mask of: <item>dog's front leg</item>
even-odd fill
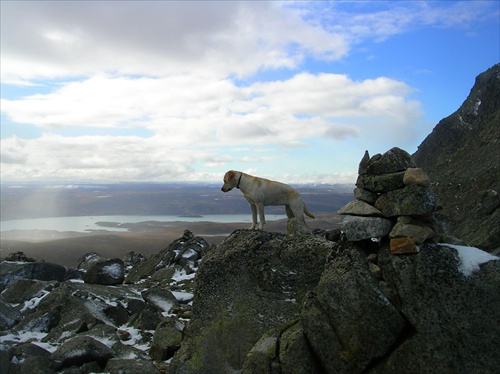
[[[259,216],[260,222],[258,226],[258,229],[262,231],[265,223],[265,219],[264,204],[259,204],[257,205],[257,209]]]
[[[250,204],[252,215],[252,224],[250,228],[248,229],[252,230],[257,228],[257,208],[254,204]]]

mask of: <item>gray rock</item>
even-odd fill
[[[9,329],[18,323],[22,320],[22,314],[18,310],[7,303],[0,298],[0,331]]]
[[[108,260],[108,258],[102,256],[95,252],[90,252],[81,257],[77,262],[77,269],[85,271],[89,270],[92,266],[99,262],[102,262]]]
[[[436,234],[430,227],[422,225],[411,224],[399,223],[398,221],[389,234],[389,238],[405,237],[409,237],[417,244],[421,244],[428,240],[436,237]]]
[[[356,187],[353,192],[354,192],[354,197],[359,200],[361,200],[373,205],[378,197],[378,194],[368,190],[362,188]]]
[[[279,360],[282,372],[290,374],[315,373],[323,373],[324,371],[311,349],[310,344],[304,333],[301,323],[297,322],[281,333],[279,341]]]
[[[433,244],[423,244],[419,254],[410,256],[392,256],[386,248],[379,250],[379,263],[383,270],[385,281],[397,289],[398,297],[402,300],[400,310],[410,324],[409,333],[378,366],[373,372],[380,373],[428,372],[431,367],[433,372],[495,373],[500,365],[500,358],[497,351],[500,328],[498,313],[500,309],[500,261],[491,261],[481,266],[480,270],[467,277],[460,271],[461,262],[454,249]]]
[[[150,355],[153,360],[160,361],[169,360],[180,347],[182,340],[182,332],[178,328],[175,320],[171,319],[166,319],[157,327],[154,333],[150,351]]]
[[[347,216],[343,219],[342,229],[349,241],[357,241],[367,239],[383,237],[388,235],[393,227],[393,223],[388,219],[380,217],[369,217]]]
[[[55,369],[52,367],[52,363],[48,357],[36,356],[27,356],[20,366],[19,374],[49,374],[56,373]]]
[[[181,348],[174,356],[168,373],[224,373],[234,370],[241,370],[246,356],[266,331],[298,316],[301,302],[305,292],[316,285],[321,275],[324,262],[327,254],[335,244],[317,236],[305,235],[290,237],[282,234],[250,230],[238,230],[219,245],[208,252],[201,264],[195,279],[195,296],[193,302],[193,316],[187,329]]]
[[[395,191],[391,191],[381,194],[375,203],[375,207],[379,209],[386,217],[403,216],[429,216],[436,210],[438,203],[436,196],[427,188],[420,186],[411,185]]]
[[[383,192],[396,190],[404,187],[404,172],[398,172],[392,173],[378,175],[374,174],[358,175],[356,183],[356,187],[364,189],[374,192]]]
[[[353,200],[340,209],[337,213],[340,215],[354,215],[359,216],[378,217],[382,217],[383,215],[378,209],[371,205],[363,201],[359,200]]]
[[[394,173],[406,170],[408,168],[415,167],[415,165],[411,158],[410,154],[399,148],[395,147],[384,153],[381,157],[372,158],[366,165],[366,170],[365,174],[377,174],[377,175]]]
[[[369,164],[370,160],[369,152],[366,150],[363,157],[360,162],[359,165],[358,170],[358,174],[366,174],[367,172],[367,168]]]
[[[105,367],[107,361],[115,355],[112,350],[102,343],[88,336],[78,336],[69,340],[62,345],[51,355],[51,359],[56,369],[60,369],[74,365],[78,365],[79,366],[91,362],[95,362],[99,363],[101,367]]]
[[[315,292],[310,292],[303,305],[301,320],[304,332],[313,350],[327,373],[362,373],[375,358],[387,355],[403,334],[406,322],[394,306],[379,289],[377,280],[372,274],[365,260],[366,256],[361,247],[352,242],[342,247],[338,247],[329,258],[324,272]]]
[[[123,283],[125,275],[125,269],[123,261],[121,259],[115,258],[116,259],[111,259],[94,263],[92,264],[83,277],[85,283],[105,285],[115,285]]]
[[[20,303],[32,299],[36,297],[41,297],[51,291],[54,287],[58,286],[59,282],[55,281],[39,281],[31,279],[20,279],[7,286],[7,287],[2,294],[2,298],[6,301],[10,303]]]
[[[142,292],[141,294],[143,298],[146,302],[164,312],[169,312],[171,309],[179,306],[179,303],[171,291],[162,288],[156,287],[152,287]]]
[[[106,372],[109,372],[111,374],[159,374],[160,372],[153,362],[145,360],[127,359],[113,358],[108,361],[106,367]]]
[[[267,333],[262,336],[252,348],[248,354],[245,360],[242,372],[252,374],[271,374],[272,372],[273,361],[277,360],[278,354],[276,350],[279,345],[277,334],[271,334]]]
[[[7,285],[19,279],[31,279],[47,281],[55,280],[61,282],[65,280],[67,269],[62,266],[50,263],[42,262],[11,263],[2,262],[2,266],[0,268],[0,292],[4,290]]]
[[[9,369],[4,373],[24,373],[29,374],[56,373],[49,358],[51,353],[35,344],[29,343],[24,343],[12,348],[12,357],[9,361]]]
[[[419,168],[408,168],[405,172],[404,176],[403,181],[405,185],[414,185],[426,187],[429,187],[431,183],[430,179],[426,172],[423,169]]]
[[[136,282],[151,276],[160,269],[175,265],[181,265],[189,273],[194,272],[193,268],[198,266],[201,258],[208,250],[210,246],[203,238],[194,235],[186,229],[183,237],[174,241],[166,248],[160,252],[152,256],[132,269],[125,279],[127,283]]]

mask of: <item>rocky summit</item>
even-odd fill
[[[402,189],[375,192],[362,186],[356,193],[360,202],[346,206],[347,217],[357,217],[363,197],[369,197],[371,208],[361,207],[359,217],[389,221],[389,228],[370,238],[320,231],[310,233],[291,220],[288,234],[238,229],[219,245],[210,247],[204,239],[189,232],[150,258],[132,252],[123,259],[107,259],[93,252],[83,256],[74,270],[28,258],[16,253],[2,261],[0,269],[0,372],[5,373],[218,373],[449,373],[496,373],[500,364],[497,348],[500,338],[500,259],[476,248],[438,242],[435,236],[421,237],[403,228],[415,222],[404,219],[402,233],[390,237],[400,219],[415,211],[402,198],[394,201],[405,206],[387,210],[405,214],[382,213],[387,209],[376,202],[385,194]],[[419,250],[404,253],[394,251],[392,239],[410,240]],[[386,158],[407,156],[403,151],[392,149]],[[376,175],[388,175],[379,164]],[[418,190],[416,199],[429,199]],[[362,222],[357,222],[359,230],[365,232]],[[408,186],[428,187],[411,182]]]

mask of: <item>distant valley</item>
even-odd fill
[[[221,192],[219,183],[129,183],[99,184],[76,184],[6,183],[1,185],[1,221],[7,220],[49,217],[124,215],[161,215],[200,216],[212,214],[251,214],[248,204],[239,191],[235,190],[228,193]],[[295,186],[303,195],[311,212],[334,213],[352,199],[353,185],[301,185]],[[267,207],[265,213],[276,214],[283,214],[283,207]]]

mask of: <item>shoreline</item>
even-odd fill
[[[29,257],[69,267],[76,267],[78,260],[84,255],[90,252],[95,252],[105,257],[112,258],[123,258],[127,253],[134,251],[149,257],[159,252],[176,240],[182,237],[185,230],[191,231],[194,235],[202,237],[211,245],[217,245],[237,229],[249,229],[250,222],[239,222],[223,223],[207,221],[191,222],[177,221],[175,222],[168,222],[169,226],[165,228],[165,222],[143,222],[127,224],[127,231],[94,230],[87,232],[47,230],[21,230],[5,231],[1,233],[0,242],[0,259],[3,259],[11,253],[18,252],[23,252]],[[321,213],[316,215],[316,220],[306,220],[310,230],[321,229],[327,230],[339,227],[343,218],[335,213]],[[265,231],[286,233],[287,227],[287,219],[266,222]]]

